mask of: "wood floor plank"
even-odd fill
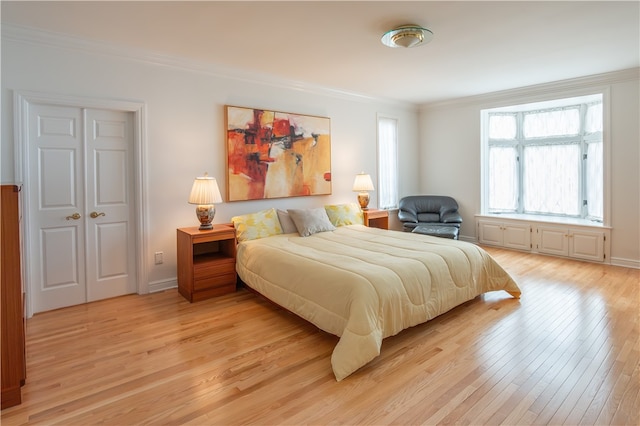
[[[494,292],[476,298],[431,321],[384,340],[380,356],[341,382],[334,380],[329,360],[338,338],[321,331],[309,323],[245,290],[192,304],[172,290],[142,296],[132,295],[39,314],[27,321],[27,377],[21,405],[2,410],[2,425],[109,425],[366,424],[617,424],[640,424],[640,270],[528,254],[487,247],[488,252],[509,271],[522,288],[522,298],[517,301],[504,292]]]

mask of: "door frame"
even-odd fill
[[[146,103],[114,99],[92,98],[27,91],[14,91],[14,162],[16,182],[22,184],[21,204],[23,228],[23,243],[21,247],[22,272],[25,284],[27,317],[30,318],[33,314],[30,273],[31,268],[29,256],[30,250],[30,230],[29,179],[30,160],[28,147],[29,127],[29,105],[34,104],[56,105],[83,108],[90,108],[121,111],[133,113],[134,130],[133,151],[134,220],[135,234],[135,276],[138,294],[149,294],[148,271],[145,261],[148,247],[146,239],[148,195],[146,176],[147,155],[146,120]]]

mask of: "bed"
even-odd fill
[[[428,321],[485,292],[504,290],[515,298],[520,298],[520,289],[506,271],[483,249],[471,243],[397,231],[382,230],[348,222],[306,235],[281,229],[259,238],[241,238],[237,248],[236,270],[241,280],[249,287],[272,301],[312,323],[320,329],[340,337],[331,357],[331,365],[336,378],[339,382],[379,355],[383,339],[396,334],[405,329]]]

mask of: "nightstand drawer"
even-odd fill
[[[213,288],[231,286],[231,285],[235,286],[237,278],[235,271],[233,273],[227,274],[208,277],[207,278],[197,279],[194,280],[194,291],[213,289]]]
[[[205,263],[194,265],[194,279],[197,280],[210,277],[228,274],[235,274],[235,259],[229,258],[221,261]]]

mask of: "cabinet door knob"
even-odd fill
[[[81,216],[78,212],[75,213],[71,215],[66,217],[66,220],[72,220],[70,219],[77,220],[81,218]]]
[[[94,211],[90,213],[90,217],[95,219],[101,216],[106,216],[104,212],[100,212],[100,213]]]

